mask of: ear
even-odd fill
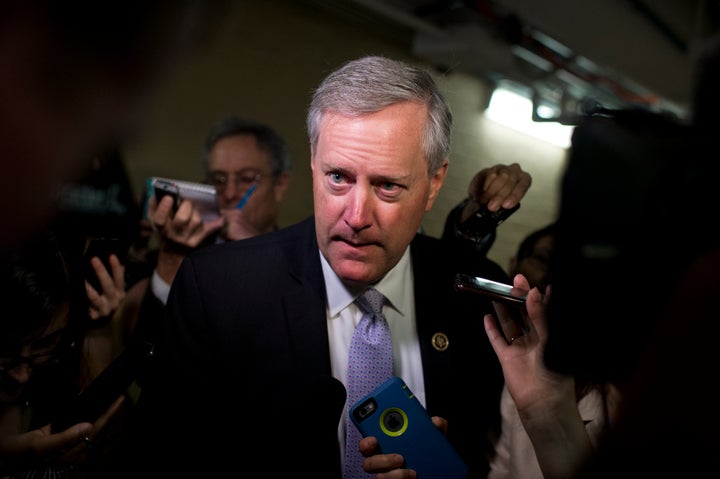
[[[429,211],[432,207],[435,201],[444,182],[447,173],[448,165],[448,160],[445,160],[441,166],[441,167],[437,169],[430,179],[429,195],[426,203],[425,212]]]
[[[276,202],[280,203],[283,199],[286,191],[289,185],[290,177],[289,172],[282,172],[275,182],[273,186],[274,194]]]

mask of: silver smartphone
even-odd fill
[[[220,217],[220,213],[217,198],[216,190],[214,186],[208,184],[192,182],[174,179],[157,177],[152,177],[148,179],[148,190],[152,191],[157,197],[158,203],[164,195],[169,194],[175,198],[175,202],[173,211],[175,211],[181,202],[186,199],[190,201],[200,214],[203,222],[212,221]]]
[[[518,306],[524,306],[528,294],[528,290],[517,288],[511,285],[476,276],[460,273],[455,276],[455,281],[454,285],[456,290],[470,292],[482,295],[493,301]]]

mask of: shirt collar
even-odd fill
[[[403,305],[410,304],[405,296],[407,289],[402,286],[412,280],[412,276],[409,246],[396,265],[377,283],[373,287],[382,293],[388,300],[390,306],[403,316],[407,313],[403,310]],[[320,256],[325,282],[330,316],[334,317],[351,304],[362,291],[351,289],[342,282],[321,252]]]

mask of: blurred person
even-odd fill
[[[279,209],[290,183],[292,160],[286,141],[270,126],[231,114],[213,125],[207,135],[203,149],[203,160],[206,182],[216,187],[218,206],[222,216],[215,221],[205,222],[189,200],[182,201],[174,212],[171,197],[158,202],[154,196],[148,198],[146,217],[158,238],[158,248],[147,258],[152,270],[150,276],[128,290],[128,297],[120,313],[128,333],[154,343],[158,337],[165,303],[176,273],[183,259],[193,250],[219,242],[237,240],[276,230]],[[236,207],[243,200],[242,209]]]
[[[172,474],[174,469],[209,475],[231,471],[250,461],[265,465],[272,476],[294,475],[307,468],[319,477],[341,477],[347,423],[345,397],[348,345],[361,312],[352,300],[371,284],[388,298],[384,310],[393,333],[393,357],[396,374],[404,379],[431,414],[455,420],[447,435],[478,477],[485,475],[499,421],[499,396],[502,385],[501,372],[479,322],[468,320],[492,308],[485,299],[456,292],[452,285],[456,271],[467,268],[466,259],[439,239],[417,233],[425,212],[431,208],[444,181],[448,166],[452,114],[428,72],[387,58],[371,56],[351,61],[329,75],[315,92],[307,117],[313,177],[314,216],[291,226],[248,239],[209,246],[188,255],[178,271],[168,297],[167,314],[157,351],[157,370],[143,388],[139,406],[146,411],[142,426],[152,426],[152,433],[139,429],[137,444],[140,453],[150,450],[142,438],[163,442],[172,458],[152,451],[147,459],[154,466],[149,474]],[[223,441],[207,441],[230,429],[251,433],[250,442],[240,449]],[[500,281],[510,281],[500,266],[487,259],[474,272]],[[468,395],[465,386],[467,377],[482,377],[483,385],[478,395]],[[530,182],[519,181],[504,194],[518,201]],[[308,465],[307,453],[320,460]],[[512,177],[512,170],[499,176]]]
[[[510,277],[513,278],[518,274],[522,274],[528,281],[530,287],[537,287],[540,291],[544,293],[551,282],[551,263],[554,247],[556,225],[552,223],[533,231],[524,237],[518,247],[516,254],[510,258],[508,269]]]
[[[0,155],[5,160],[5,173],[0,180],[3,233],[0,237],[0,255],[11,248],[29,234],[40,229],[50,218],[58,187],[61,182],[75,177],[94,153],[133,134],[138,128],[150,95],[181,58],[192,52],[207,38],[223,10],[224,1],[169,0],[92,2],[80,1],[52,2],[29,0],[4,2],[0,28]]]
[[[93,458],[89,453],[94,441],[99,449],[102,445],[106,426],[119,410],[123,398],[118,398],[94,424],[80,423],[60,432],[52,432],[50,422],[85,384],[83,341],[88,322],[88,304],[82,277],[68,260],[56,235],[50,229],[33,235],[1,262],[0,294],[4,304],[17,315],[0,323],[0,476],[13,478],[68,477],[84,477],[83,472]]]
[[[126,298],[129,287],[147,274],[145,265],[138,261],[129,259],[129,253],[140,237],[141,207],[135,197],[119,145],[113,145],[96,153],[78,178],[62,183],[58,193],[57,212],[51,224],[52,228],[57,232],[68,261],[83,268],[85,288],[89,302],[89,322],[85,342],[87,375],[92,378],[105,368],[125,347],[130,338],[129,326],[122,324],[126,318],[118,313]]]
[[[152,282],[153,293],[164,304],[176,272],[187,253],[200,246],[219,241],[230,241],[246,238],[276,230],[280,206],[290,183],[292,161],[288,146],[282,137],[270,126],[236,116],[230,116],[213,125],[206,138],[203,151],[203,160],[206,172],[206,182],[216,187],[218,205],[222,218],[205,224],[189,201],[183,201],[176,212],[172,213],[172,203],[169,198],[158,205],[154,196],[150,200],[147,212],[160,236],[160,247]],[[237,207],[249,191],[242,208]]]
[[[647,134],[636,125],[631,129],[618,118],[610,127],[596,118],[585,127],[584,135],[573,139],[578,149],[575,166],[565,174],[561,207],[562,228],[558,230],[556,259],[553,300],[548,303],[548,339],[545,360],[549,367],[562,372],[612,380],[623,388],[619,414],[607,439],[578,474],[578,478],[658,476],[701,477],[720,469],[716,431],[720,428],[719,395],[712,383],[717,367],[716,341],[719,331],[717,300],[720,290],[717,272],[720,254],[714,219],[718,206],[717,193],[718,164],[713,155],[717,142],[719,97],[716,83],[720,77],[720,36],[716,31],[698,50],[694,65],[694,88],[689,121],[661,131],[648,121],[642,123],[654,127]],[[601,210],[579,192],[595,190],[583,163],[597,172],[612,168],[615,177],[632,178],[632,190],[622,183],[614,184],[623,198],[635,198],[632,202],[623,201],[622,215],[613,217]],[[581,217],[570,207],[574,204],[585,209],[585,214],[600,212],[596,219],[609,228],[604,241],[618,253],[593,260],[577,256],[578,244],[592,244],[594,230],[574,219]],[[611,278],[611,294],[586,311],[581,322],[569,318],[576,308],[575,285],[594,288],[599,281]],[[671,248],[659,241],[678,220],[683,226],[682,234],[674,235]],[[603,169],[597,167],[600,158],[592,156],[595,151],[602,155]],[[632,143],[624,134],[629,128],[634,134]],[[589,265],[599,278],[586,274]],[[583,335],[582,349],[575,342]]]

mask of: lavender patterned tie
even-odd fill
[[[378,386],[393,375],[391,334],[389,326],[382,312],[382,308],[385,301],[383,294],[372,288],[368,288],[361,296],[356,299],[356,303],[364,314],[354,331],[349,350],[348,372],[347,383],[347,399],[348,409],[358,401],[370,393]],[[359,451],[358,444],[362,436],[353,423],[348,417],[347,425],[344,479],[368,478],[372,476],[364,472],[362,467],[363,457]]]

